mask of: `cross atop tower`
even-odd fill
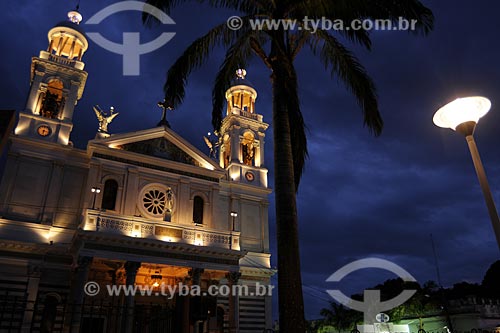
[[[247,73],[245,69],[241,69],[241,68],[236,71],[236,76],[240,79],[245,79],[245,77]]]
[[[160,121],[157,125],[158,127],[162,126],[166,126],[170,129],[170,125],[166,118],[167,116],[167,110],[169,111],[173,111],[173,109],[167,102],[165,98],[162,102],[158,102],[157,104],[162,110],[162,117]]]
[[[68,17],[71,22],[79,25],[83,18],[81,14],[78,11],[78,5],[77,8],[75,11],[72,11],[68,12]]]

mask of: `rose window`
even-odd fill
[[[154,215],[163,215],[165,211],[166,203],[166,193],[159,190],[151,190],[144,194],[143,200],[143,204],[145,209],[150,213]]]
[[[162,184],[150,184],[143,187],[139,194],[138,201],[138,207],[144,217],[155,218],[165,218],[172,215],[175,205],[175,197],[172,189]]]

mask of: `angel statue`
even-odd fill
[[[218,134],[216,131],[212,136],[212,132],[208,132],[208,138],[207,136],[203,136],[204,140],[206,144],[210,150],[209,157],[215,159],[217,158],[217,150],[219,146],[219,141]]]
[[[109,115],[105,115],[107,114],[98,106],[100,105],[97,105],[93,107],[93,109],[99,122],[99,128],[98,132],[108,134],[108,126],[112,121],[119,113],[114,113],[114,107],[110,107],[110,111]]]

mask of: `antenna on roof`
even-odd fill
[[[437,277],[438,281],[439,289],[439,293],[441,297],[441,300],[444,313],[446,318],[447,324],[448,325],[442,328],[446,328],[448,333],[455,333],[451,319],[449,311],[448,301],[446,297],[444,289],[442,284],[441,277],[436,250],[433,236],[434,235],[430,234],[433,252],[436,268]]]
[[[432,246],[433,253],[435,264],[437,276],[438,284],[440,288],[443,288],[442,284],[440,271],[439,266],[438,259],[435,246],[434,239],[432,234],[430,234],[430,235]]]

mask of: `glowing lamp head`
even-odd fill
[[[477,124],[480,118],[484,116],[491,108],[491,101],[484,97],[476,96],[474,97],[459,98],[454,101],[449,103],[438,110],[433,117],[433,121],[436,126],[444,128],[449,128],[456,130],[459,125],[470,122]]]

